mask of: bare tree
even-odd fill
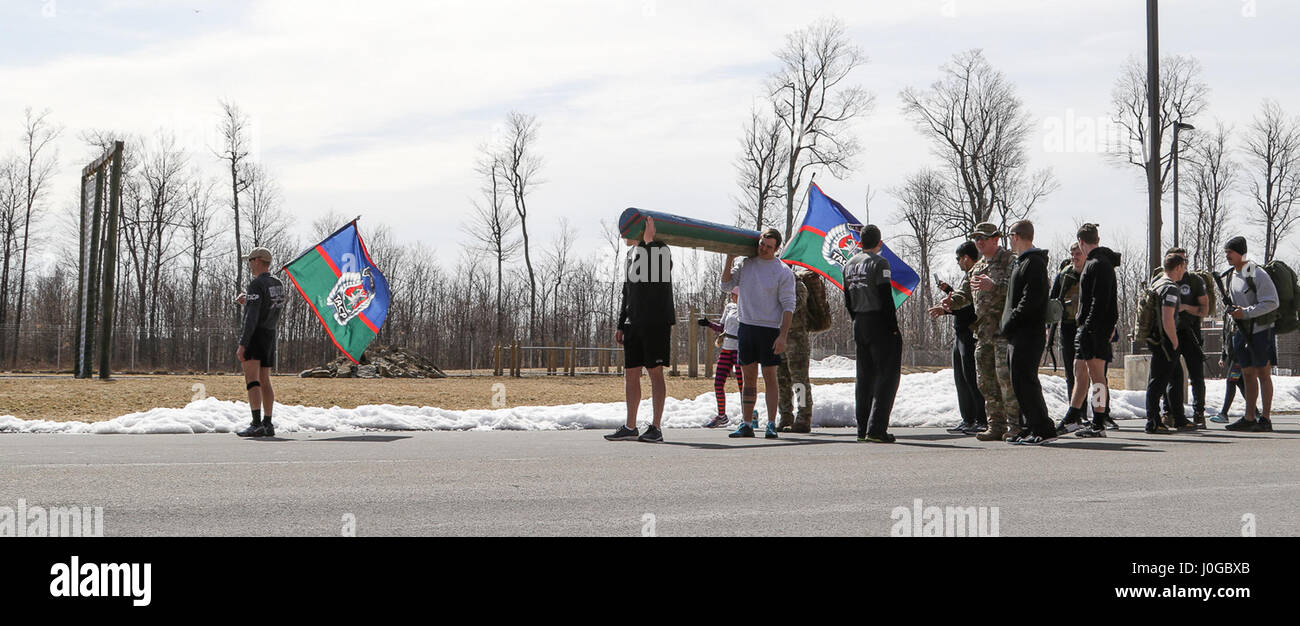
[[[10,293],[11,263],[18,248],[20,231],[23,226],[23,187],[20,163],[16,156],[0,159],[0,235],[3,251],[3,267],[0,271],[0,330],[7,321],[10,302]],[[7,333],[0,331],[0,363],[4,362],[5,345],[8,337]]]
[[[473,201],[474,212],[470,225],[462,227],[484,251],[490,253],[496,261],[496,315],[494,341],[503,342],[503,304],[502,300],[504,263],[514,256],[517,243],[513,238],[513,232],[519,222],[518,214],[506,207],[505,203],[509,189],[500,155],[494,153],[486,146],[479,149],[482,155],[475,171],[483,177],[482,200]]]
[[[241,175],[244,171],[243,164],[249,153],[249,119],[236,104],[230,101],[220,101],[221,113],[219,124],[222,144],[216,151],[218,158],[227,163],[231,178],[231,206],[233,211],[235,266],[235,292],[243,291],[242,274],[243,270],[240,205],[239,196],[249,186],[249,181]]]
[[[920,302],[910,310],[922,314],[931,307],[931,262],[937,245],[952,238],[945,234],[951,232],[943,218],[945,206],[949,201],[949,194],[944,177],[938,170],[923,169],[907,177],[901,188],[892,189],[891,194],[900,202],[894,221],[907,227],[908,233],[894,238],[901,243],[902,253],[912,258],[919,266],[920,283],[915,293]],[[918,316],[910,326],[915,334],[912,339],[923,348],[930,346],[928,333],[924,331],[932,326],[923,322],[923,317]]]
[[[1300,194],[1300,120],[1287,116],[1276,101],[1266,100],[1262,106],[1260,115],[1256,116],[1248,128],[1245,140],[1245,147],[1253,174],[1250,180],[1250,191],[1256,205],[1254,222],[1262,227],[1265,244],[1264,262],[1272,260],[1280,243],[1290,234],[1300,216],[1294,209]]]
[[[214,183],[203,181],[198,171],[192,171],[183,192],[184,210],[182,217],[184,226],[189,236],[189,252],[191,260],[189,288],[189,311],[187,328],[197,329],[198,293],[202,266],[207,254],[217,238],[212,222],[215,216]]]
[[[1007,78],[988,63],[980,49],[957,53],[950,62],[941,67],[941,77],[925,91],[909,87],[900,92],[904,111],[920,132],[931,137],[935,154],[942,159],[954,182],[949,202],[944,203],[942,217],[946,227],[957,233],[966,233],[981,221],[999,221],[1004,228],[1008,223],[1027,217],[1038,202],[1056,189],[1057,185],[1049,169],[1029,173],[1025,146],[1032,130],[1029,115]]]
[[[245,163],[243,169],[243,179],[247,185],[245,191],[247,203],[245,214],[252,247],[265,247],[272,250],[277,259],[288,252],[286,245],[288,236],[289,216],[282,210],[282,199],[279,185],[261,164],[254,163]]]
[[[1212,268],[1219,259],[1231,209],[1229,198],[1237,184],[1239,166],[1231,157],[1231,129],[1219,122],[1214,132],[1207,129],[1197,133],[1189,151],[1179,156],[1191,170],[1181,184],[1190,193],[1192,201],[1186,210],[1193,226],[1193,267],[1204,269]]]
[[[1161,58],[1159,82],[1161,139],[1160,178],[1162,194],[1168,189],[1167,177],[1173,164],[1173,127],[1177,122],[1190,123],[1207,108],[1208,85],[1201,81],[1201,65],[1195,58],[1174,55]],[[1132,55],[1124,67],[1112,90],[1112,120],[1121,130],[1127,140],[1106,153],[1113,162],[1120,165],[1135,165],[1144,172],[1150,159],[1151,130],[1149,126],[1147,79],[1147,70],[1145,62]],[[1192,138],[1186,133],[1180,133],[1180,152],[1187,149]]]
[[[781,177],[782,167],[785,163],[782,124],[781,120],[765,118],[759,111],[752,111],[741,141],[742,150],[735,162],[741,195],[737,200],[737,215],[739,225],[752,224],[756,230],[763,230],[776,224],[778,219],[769,210],[780,201],[784,194]]]
[[[861,146],[848,128],[849,121],[868,112],[874,103],[874,96],[859,86],[843,84],[853,70],[868,62],[862,50],[852,43],[842,22],[834,18],[825,18],[787,36],[785,45],[775,53],[782,66],[768,81],[775,115],[783,130],[780,154],[784,159],[780,173],[786,207],[785,240],[792,236],[799,200],[805,187],[804,177],[806,170],[822,168],[838,179],[849,170]]]
[[[49,123],[49,110],[36,114],[29,107],[25,112],[24,128],[21,136],[25,152],[21,166],[23,170],[23,189],[22,204],[23,214],[21,256],[18,279],[18,296],[14,321],[13,344],[17,353],[18,330],[22,323],[25,300],[28,256],[30,249],[32,220],[39,210],[47,192],[46,186],[57,165],[57,153],[51,144],[61,133],[62,129]]]
[[[510,191],[522,234],[523,250],[529,287],[529,338],[534,339],[536,335],[537,289],[536,276],[532,262],[527,222],[528,215],[527,198],[534,187],[542,182],[538,178],[542,165],[542,159],[536,152],[535,144],[537,139],[538,125],[535,117],[512,111],[507,118],[506,135],[499,152],[502,169],[505,175],[506,184]]]

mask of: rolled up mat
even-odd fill
[[[693,219],[665,213],[629,208],[622,213],[619,221],[620,233],[626,239],[641,240],[644,232],[646,217],[654,218],[655,224],[655,239],[671,246],[687,248],[698,248],[717,253],[741,256],[755,256],[760,235],[758,231]]]

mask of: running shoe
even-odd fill
[[[1107,437],[1105,428],[1094,425],[1089,425],[1075,432],[1075,436],[1081,438],[1103,438]]]
[[[639,433],[637,429],[629,428],[623,425],[615,433],[605,436],[605,438],[610,441],[634,441],[638,439]]]
[[[236,432],[237,436],[242,437],[259,437],[263,436],[263,429],[261,423],[253,423],[243,430]]]
[[[1053,435],[1045,437],[1038,435],[1033,435],[1020,438],[1016,443],[1017,445],[1034,446],[1041,445],[1055,441],[1058,437],[1057,435]]]
[[[1258,421],[1257,429],[1256,432],[1273,432],[1273,429],[1271,419],[1266,417],[1261,417]]]
[[[1161,422],[1148,422],[1144,429],[1147,434],[1166,435],[1171,433],[1170,429]]]
[[[703,427],[708,428],[718,428],[726,425],[730,422],[728,416],[724,415],[718,415],[713,417],[714,418]]]
[[[1248,421],[1244,417],[1226,426],[1224,430],[1244,432],[1259,432],[1257,422],[1252,420]]]
[[[729,434],[729,438],[751,438],[755,437],[754,428],[748,423],[742,423],[736,430]]]
[[[1120,429],[1118,425],[1113,418],[1111,418],[1108,414],[1104,416],[1104,421],[1105,425],[1108,430],[1118,430]]]
[[[638,437],[636,441],[652,443],[662,443],[663,441],[662,433],[660,428],[650,425],[645,432]]]
[[[266,437],[275,437],[275,430],[273,424],[269,421],[264,419],[262,426],[262,434],[259,436]]]
[[[1229,422],[1229,419],[1225,415],[1219,414],[1210,417],[1209,420],[1211,422],[1225,424]]]
[[[887,433],[879,435],[869,435],[864,438],[860,437],[858,440],[859,442],[880,443],[890,444],[895,443],[896,439],[894,435]]]
[[[954,434],[966,434],[967,430],[968,429],[973,426],[973,423],[963,422],[953,427],[947,429],[947,432]]]
[[[765,439],[775,439],[779,438],[778,432],[776,428],[776,425],[773,421],[769,420],[766,427],[765,434]]]
[[[1080,430],[1084,427],[1079,419],[1062,418],[1056,426],[1056,433],[1059,435],[1063,435]]]

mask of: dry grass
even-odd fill
[[[535,376],[516,379],[483,376],[425,380],[304,379],[284,375],[273,380],[278,404],[352,408],[376,404],[435,406],[451,410],[489,409],[498,383],[505,385],[506,406],[559,405],[592,402],[618,402],[624,399],[623,380],[616,376]],[[109,382],[75,380],[68,376],[24,376],[0,375],[0,415],[11,415],[23,419],[96,422],[157,407],[181,408],[201,394],[224,400],[246,400],[243,378],[232,375],[187,375],[123,376]],[[668,395],[678,398],[693,398],[712,390],[712,380],[703,378],[668,377]],[[937,367],[904,367],[904,373],[938,371]],[[854,381],[850,379],[818,379],[823,384]],[[649,380],[642,380],[643,393],[648,396]],[[1122,370],[1118,382],[1122,387]]]

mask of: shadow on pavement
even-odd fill
[[[412,438],[408,435],[356,435],[321,439],[309,439],[305,441],[320,442],[356,442],[385,443]]]

